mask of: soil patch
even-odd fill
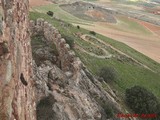
[[[44,5],[52,4],[52,2],[45,0],[29,0],[30,7],[32,7]]]

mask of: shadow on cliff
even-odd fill
[[[52,107],[55,101],[53,97],[51,96],[47,96],[49,97],[46,97],[40,100],[41,101],[37,104],[36,109],[37,116],[37,120],[57,120],[55,119],[54,110],[53,112]]]

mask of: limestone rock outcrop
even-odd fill
[[[3,34],[0,39],[0,120],[34,120],[36,119],[35,108],[36,105],[34,101],[35,101],[35,94],[33,84],[34,83],[32,77],[33,77],[32,70],[32,58],[30,41],[29,26],[28,18],[29,6],[28,0],[1,0],[3,12],[3,25],[2,23],[3,28],[2,30]]]
[[[61,36],[57,29],[50,24],[46,22],[42,19],[38,19],[37,21],[30,21],[31,34],[34,36],[40,34],[44,36],[46,43],[51,44],[55,44],[58,52],[57,61],[54,65],[50,59],[43,62],[40,66],[34,65],[34,72],[37,89],[37,94],[36,92],[37,100],[37,116],[38,120],[46,119],[48,115],[49,119],[64,120],[105,120],[109,117],[105,110],[106,110],[105,105],[109,105],[113,110],[115,114],[124,111],[118,103],[118,99],[112,90],[108,88],[110,90],[106,91],[104,90],[101,84],[86,68],[80,60],[70,48],[68,44],[66,43],[65,39],[61,38]],[[48,114],[44,112],[44,106],[48,110]],[[43,103],[49,103],[45,106]],[[48,50],[44,52],[49,53]]]

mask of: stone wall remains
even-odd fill
[[[75,55],[74,51],[70,49],[70,47],[66,42],[64,38],[62,38],[62,37],[58,30],[50,24],[42,19],[40,18],[35,21],[30,21],[30,27],[31,35],[34,35],[43,34],[46,39],[47,42],[51,42],[54,43],[57,49],[59,55],[58,57],[60,68],[65,72],[70,71],[74,74],[72,75],[76,75],[76,71],[77,73],[81,68],[82,63],[81,62]]]

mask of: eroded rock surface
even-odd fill
[[[121,107],[120,106],[111,95],[106,92],[101,86],[101,82],[100,84],[89,72],[87,74],[91,75],[93,77],[93,81],[90,80],[86,74],[83,69],[79,72],[76,79],[73,77],[71,78],[67,77],[65,73],[56,66],[54,64],[51,68],[49,61],[47,66],[47,64],[40,66],[35,69],[39,72],[36,77],[38,78],[36,82],[39,89],[37,96],[39,95],[39,101],[48,97],[49,97],[55,100],[52,104],[52,108],[51,110],[54,115],[51,117],[52,119],[61,120],[105,120],[107,119],[107,115],[104,110],[103,105],[107,103],[109,105],[114,109],[115,113],[122,111]],[[37,120],[43,120],[45,116],[46,116],[50,115],[47,113],[43,116],[41,117],[37,116],[40,118]],[[38,106],[41,102],[37,102],[39,103]],[[43,108],[40,109],[43,111]],[[41,113],[36,113],[39,114]]]
[[[34,89],[33,84],[34,83],[32,77],[33,77],[32,70],[32,61],[31,48],[30,41],[29,26],[28,17],[29,7],[28,0],[1,0],[3,12],[3,19],[2,28],[3,26],[2,32],[3,34],[0,39],[0,120],[35,120],[36,115],[35,112],[35,93]]]
[[[110,106],[113,110],[115,114],[124,111],[118,103],[117,104],[118,99],[112,90],[110,88],[107,93],[103,88],[101,84],[86,68],[80,60],[80,59],[75,56],[74,52],[70,50],[69,46],[61,36],[56,29],[50,24],[46,22],[42,19],[38,19],[37,21],[31,21],[30,23],[31,27],[32,35],[43,34],[44,39],[47,43],[51,43],[55,44],[58,52],[58,56],[56,58],[58,62],[54,63],[50,59],[43,61],[40,66],[34,65],[34,72],[36,82],[37,90],[37,116],[38,120],[42,120],[45,119],[44,116],[49,116],[49,119],[64,120],[105,120],[110,117],[106,110],[107,109],[106,105]],[[48,113],[43,114],[44,108],[42,104],[48,101],[51,107],[50,109],[49,105],[46,105],[47,109],[49,110]],[[43,115],[41,117],[41,111]],[[50,113],[54,113],[51,116]],[[48,53],[47,49],[45,52]],[[41,52],[38,53],[41,54]]]

